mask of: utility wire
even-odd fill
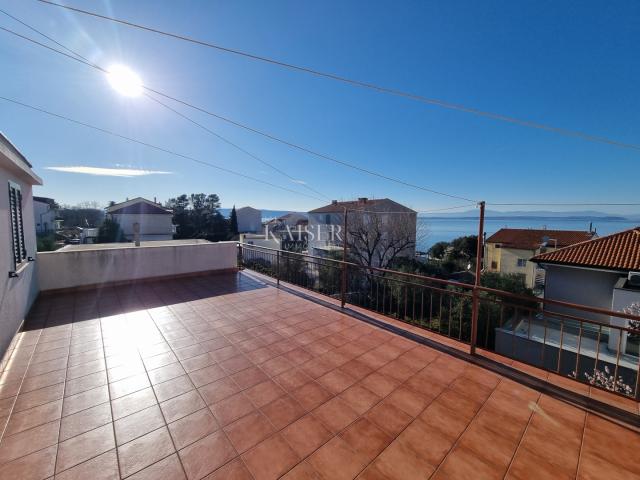
[[[402,97],[427,104],[489,118],[500,121],[577,138],[593,142],[603,143],[629,149],[640,150],[640,145],[626,143],[611,139],[582,132],[553,126],[462,105],[420,95],[392,88],[382,86],[326,72],[281,61],[185,36],[161,30],[151,27],[77,8],[52,2],[48,0],[36,0],[42,3],[58,7],[86,15],[117,23],[142,30],[236,55],[285,68],[325,78],[390,95]]]
[[[109,135],[118,138],[150,148],[167,154],[185,159],[207,166],[247,179],[289,192],[318,200],[323,200],[315,196],[310,195],[259,179],[203,160],[162,147],[130,137],[84,122],[32,105],[10,98],[0,96],[0,99],[47,115]]]
[[[577,203],[556,203],[552,202],[524,203],[497,203],[487,202],[486,205],[501,206],[640,206],[640,203]]]
[[[353,164],[275,136],[271,134],[257,129],[207,110],[185,101],[154,89],[145,85],[141,85],[147,91],[171,100],[198,111],[269,139],[314,156],[346,167],[376,177],[408,187],[447,197],[462,200],[476,204],[476,200],[436,190],[415,184],[371,170]],[[108,71],[98,65],[89,62],[66,53],[9,29],[0,26],[0,30],[4,31],[32,43],[98,70],[108,75]]]
[[[150,94],[145,92],[145,96],[156,103],[200,128],[206,131],[220,140],[232,146],[248,156],[271,168],[275,171],[286,177],[294,183],[299,184],[316,194],[329,200],[329,197],[308,185],[308,184],[297,179],[263,159],[245,149],[226,138],[162,102]],[[84,64],[89,64],[94,67],[98,66],[79,53],[59,42],[50,36],[23,21],[0,8],[0,12],[59,46],[82,60]]]

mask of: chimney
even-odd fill
[[[361,204],[366,204],[368,200],[368,198],[366,197],[359,197],[358,199],[358,203]]]
[[[333,205],[337,205],[338,203],[338,201],[336,200],[332,200],[331,203]]]
[[[154,195],[154,203],[156,203],[157,205],[158,201],[157,203],[157,199]]]

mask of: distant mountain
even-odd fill
[[[510,211],[506,212],[490,210],[485,210],[485,217],[498,220],[503,219],[544,218],[581,219],[590,220],[594,219],[616,221],[614,220],[625,221],[631,221],[640,220],[640,215],[626,216],[588,210],[580,211],[572,211],[562,212],[538,210],[539,211]],[[434,218],[447,218],[451,219],[458,218],[474,218],[478,217],[478,210],[470,210],[464,212],[448,213],[436,212],[432,214],[420,214],[419,217]]]

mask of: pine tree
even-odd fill
[[[230,233],[235,236],[239,233],[238,230],[238,226],[237,215],[235,205],[234,205],[231,211],[230,216]]]

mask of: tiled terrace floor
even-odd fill
[[[0,425],[4,431],[0,445],[0,479],[11,479],[199,479],[364,479],[368,480],[440,478],[480,479],[589,478],[640,478],[640,437],[637,433],[460,360],[376,328],[312,302],[258,283],[241,274],[187,279],[39,298],[25,331],[18,335],[0,380]]]

